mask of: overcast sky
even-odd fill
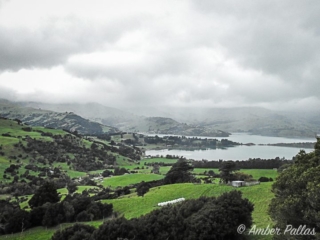
[[[120,107],[129,106],[167,106],[221,107],[260,106],[274,109],[305,109],[320,108],[320,0],[247,0],[243,1],[215,0],[163,0],[159,1],[147,0],[116,0],[85,0],[0,0],[0,97],[16,101],[36,101],[60,103],[65,102],[96,102],[109,106]]]

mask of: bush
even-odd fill
[[[95,230],[95,228],[91,226],[83,224],[76,224],[72,226],[65,229],[64,230],[55,232],[56,233],[52,236],[51,240],[71,240],[69,239],[76,240],[93,240],[92,234]]]
[[[257,180],[261,182],[266,182],[273,181],[273,179],[271,178],[265,177],[261,177]]]

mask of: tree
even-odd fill
[[[62,221],[62,216],[60,215],[59,217],[59,204],[55,204],[49,203],[48,202],[42,206],[45,208],[45,213],[42,220],[42,225],[48,227],[54,226]]]
[[[73,194],[74,192],[78,190],[78,188],[76,184],[72,182],[69,182],[67,185],[67,189],[69,194]]]
[[[289,224],[296,228],[300,226],[306,225],[306,227],[312,229],[314,228],[318,235],[320,232],[320,154],[320,139],[318,138],[315,147],[315,151],[307,154],[305,151],[301,150],[297,156],[293,164],[282,171],[275,182],[272,187],[275,197],[271,202],[269,208],[269,212],[272,218],[276,222],[276,226],[283,230]],[[281,239],[289,238],[291,236],[281,236]],[[311,236],[304,236],[308,239],[312,239]]]
[[[150,184],[143,181],[140,183],[139,183],[136,189],[136,191],[139,197],[140,196],[144,196],[144,194],[148,192],[151,187],[151,185]]]
[[[220,172],[220,177],[222,181],[222,182],[227,183],[230,181],[234,180],[234,176],[233,172],[234,172],[240,169],[237,168],[235,161],[224,161],[222,165],[219,170]]]
[[[54,184],[50,182],[45,182],[36,192],[33,196],[28,202],[30,207],[32,208],[36,207],[41,206],[47,202],[51,203],[55,203],[59,201],[60,199],[60,197],[58,193]]]
[[[247,181],[251,181],[253,180],[253,176],[242,172],[235,172],[233,175],[233,179],[236,180]]]
[[[21,232],[22,232],[31,226],[30,220],[30,216],[29,212],[20,209],[16,209],[18,210],[15,210],[8,220],[5,230],[6,234],[10,233]]]
[[[184,159],[180,159],[174,164],[173,164],[171,168],[166,175],[164,179],[164,183],[166,184],[183,183],[187,182],[191,182],[195,181],[195,180],[191,173],[191,170],[193,170],[193,167],[189,165],[187,161]]]
[[[215,175],[214,171],[213,170],[209,170],[207,174],[212,177]]]

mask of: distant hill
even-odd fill
[[[123,131],[156,133],[161,134],[169,134],[190,135],[220,137],[225,137],[229,136],[229,133],[224,131],[213,129],[211,127],[201,126],[194,124],[181,123],[170,118],[164,117],[148,117],[140,116],[136,114],[110,107],[107,107],[97,103],[77,104],[50,104],[34,102],[18,102],[19,106],[24,107],[30,107],[49,110],[63,113],[64,112],[72,112],[90,120],[115,127]]]
[[[74,113],[70,112],[61,112],[59,113],[47,110],[38,109],[30,107],[24,107],[20,105],[10,102],[6,100],[0,100],[0,116],[12,119],[18,119],[32,126],[42,126],[52,128],[61,129],[65,129],[73,132],[76,131],[81,134],[89,135],[92,134],[113,133],[119,131],[113,127],[106,126],[102,124],[85,119]]]
[[[220,129],[227,132],[246,132],[257,135],[288,137],[314,137],[316,132],[320,132],[320,110],[317,109],[313,112],[286,112],[274,111],[263,108],[257,107],[222,108],[168,108],[162,107],[158,109],[143,109],[139,108],[130,110],[137,113],[144,114],[150,117],[163,115],[179,121],[185,122],[191,125],[195,124],[199,126],[208,127],[212,129]]]
[[[172,134],[190,136],[202,136],[223,137],[228,137],[230,134],[227,132],[212,129],[208,127],[201,126],[191,125],[184,123],[180,123],[170,118],[158,117],[148,117],[134,124],[127,129],[133,132],[137,131],[142,132],[162,134]]]
[[[252,134],[268,136],[291,137],[314,137],[315,133],[320,133],[320,110],[315,109],[315,112],[286,112],[274,111],[259,107],[218,108],[166,107],[161,107],[153,108],[140,106],[135,108],[129,108],[125,110],[121,110],[95,103],[79,104],[49,104],[30,102],[22,102],[18,105],[25,107],[39,108],[63,113],[68,112],[72,112],[83,117],[100,123],[118,128],[123,131],[159,133],[170,134],[213,136],[226,136],[225,133],[236,132],[246,132]]]
[[[64,112],[72,112],[82,117],[105,125],[114,126],[120,128],[127,124],[127,122],[136,121],[143,118],[143,117],[136,115],[132,113],[120,110],[115,108],[109,107],[104,106],[100,104],[95,103],[77,104],[79,103],[57,104],[52,104],[36,102],[18,102],[16,103],[22,107],[30,107],[40,109],[51,110],[51,111],[63,113]]]

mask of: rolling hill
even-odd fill
[[[74,177],[84,176],[89,171],[103,170],[108,166],[116,166],[120,162],[127,162],[140,157],[141,151],[125,146],[112,146],[107,142],[97,142],[59,129],[55,129],[40,127],[35,127],[23,124],[20,120],[13,120],[0,118],[0,181],[8,182],[21,180],[28,181],[38,181],[39,179],[48,177],[53,179],[62,178],[64,174]]]
[[[212,136],[216,137],[229,135],[225,133],[236,132],[245,132],[257,135],[285,137],[314,137],[315,133],[320,133],[320,113],[318,109],[312,112],[285,112],[275,111],[259,107],[218,108],[166,107],[151,108],[149,107],[139,107],[122,110],[95,103],[79,104],[51,104],[32,102],[21,102],[17,103],[20,107],[28,107],[39,108],[62,113],[68,112],[72,112],[83,117],[99,123],[115,127],[123,131],[142,132],[172,134],[208,136]]]
[[[173,108],[163,107],[159,109],[143,109],[139,108],[130,110],[137,113],[144,114],[150,117],[161,116],[165,116],[180,121],[186,122],[187,124],[201,126],[213,129],[219,129],[228,132],[246,132],[251,134],[268,136],[289,137],[314,137],[316,133],[320,133],[320,112],[317,108],[312,112],[303,111],[299,112],[289,111],[275,111],[259,107],[218,108],[179,108],[177,107]]]
[[[108,126],[103,125],[103,124],[88,120],[72,112],[55,112],[48,110],[43,110],[40,108],[24,107],[6,100],[0,100],[0,116],[12,119],[18,119],[27,124],[34,126],[42,126],[50,128],[65,129],[74,132],[76,131],[81,134],[85,135],[98,134],[109,133],[113,133],[118,131],[116,128]]]
[[[201,126],[197,124],[188,124],[179,122],[171,118],[165,117],[147,117],[141,116],[125,111],[95,103],[79,104],[51,104],[35,102],[19,102],[14,104],[18,105],[22,108],[31,108],[44,109],[61,113],[69,112],[73,112],[83,117],[99,123],[112,126],[123,131],[152,133],[163,134],[173,134],[195,136],[193,135],[201,136],[224,137],[230,136],[228,132],[217,130],[214,128],[206,126]]]

